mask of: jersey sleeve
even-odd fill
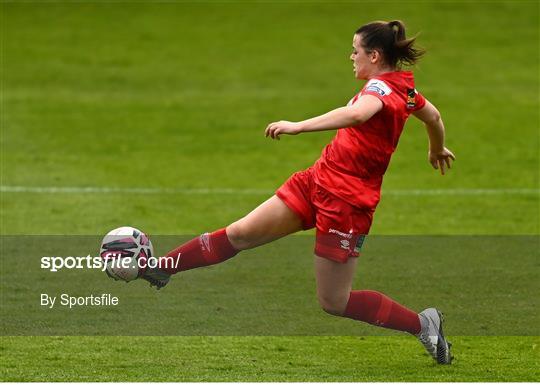
[[[384,103],[382,104],[386,104],[386,98],[392,93],[392,89],[388,84],[381,80],[377,79],[370,79],[365,85],[359,95],[372,95],[376,97]]]

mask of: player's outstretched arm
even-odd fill
[[[429,146],[428,159],[434,169],[439,169],[443,176],[445,173],[445,168],[451,168],[451,162],[455,160],[454,154],[444,146],[445,136],[445,128],[440,114],[436,107],[427,100],[425,106],[419,110],[414,112],[414,116],[421,120],[425,125],[429,139]]]
[[[338,108],[319,116],[299,122],[281,121],[270,123],[265,130],[265,136],[278,140],[281,134],[295,135],[304,132],[330,130],[360,125],[368,120],[375,114],[382,109],[383,104],[377,97],[370,95],[363,95],[352,105]]]

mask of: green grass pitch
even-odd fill
[[[1,235],[74,234],[100,235],[117,226],[134,225],[151,234],[194,234],[224,226],[259,204],[294,171],[310,166],[334,133],[328,132],[284,138],[279,143],[264,139],[263,130],[268,122],[281,119],[300,120],[345,104],[362,85],[354,81],[349,57],[353,30],[371,20],[403,19],[428,53],[415,70],[417,88],[441,110],[447,129],[447,144],[458,156],[453,170],[444,178],[435,173],[426,160],[427,140],[423,127],[411,118],[388,170],[372,231],[376,235],[539,235],[539,4],[533,1],[437,2],[144,2],[21,2],[1,0]],[[516,277],[516,286],[507,280],[509,296],[496,296],[480,304],[483,320],[492,317],[501,332],[466,333],[467,317],[448,314],[456,362],[450,367],[435,366],[415,339],[395,333],[369,336],[68,336],[0,336],[0,379],[4,381],[539,381],[538,312],[531,311],[539,267],[536,258],[527,259],[527,267],[508,265],[509,272],[487,264],[494,277]],[[61,193],[17,191],[15,187],[130,187],[181,190],[175,194],[129,194],[73,191]],[[400,293],[400,283],[377,280],[376,273],[385,271],[384,260],[369,273],[359,269],[356,282],[359,289],[369,284],[386,293]],[[194,294],[206,275],[203,269],[176,281],[159,296],[165,301],[174,301],[167,293],[182,295],[181,286]],[[455,270],[445,273],[470,283],[464,297],[487,292],[454,263]],[[234,281],[242,276],[241,262],[236,270],[226,266],[212,268],[212,278],[221,271]],[[2,255],[2,309],[11,299]],[[407,302],[420,306],[425,298],[420,290],[411,288]],[[331,325],[342,321],[315,312],[310,320]],[[510,297],[516,287],[531,290],[531,297]],[[220,294],[224,308],[234,307],[234,298]],[[453,194],[421,194],[436,189],[459,191]],[[306,280],[306,299],[312,301],[314,287]],[[434,258],[432,269],[445,269],[444,260]],[[451,297],[447,303],[459,310],[459,300]],[[245,268],[257,275],[256,266],[246,261]],[[235,189],[243,194],[230,194],[222,189]]]

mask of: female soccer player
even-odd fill
[[[326,130],[338,130],[335,137],[312,167],[292,175],[270,198],[244,217],[224,228],[211,233],[205,233],[171,251],[165,258],[180,259],[177,269],[162,265],[161,269],[149,270],[143,278],[159,288],[167,284],[172,273],[223,262],[236,255],[239,251],[256,247],[301,230],[316,228],[315,261],[318,300],[323,310],[333,315],[346,317],[383,327],[408,332],[418,337],[432,357],[440,364],[451,364],[450,345],[443,336],[441,312],[431,308],[418,313],[403,306],[381,293],[367,290],[351,290],[359,251],[371,225],[374,211],[379,201],[382,179],[407,119],[411,113],[425,124],[429,139],[429,163],[443,175],[455,157],[444,145],[444,127],[439,111],[416,90],[412,72],[401,70],[401,65],[414,65],[424,52],[414,47],[415,39],[406,39],[404,25],[401,21],[379,22],[365,24],[355,32],[353,39],[353,51],[350,57],[356,79],[369,80],[345,107],[340,107],[320,116],[298,122],[281,120],[269,124],[264,132],[266,136],[279,141],[281,135],[296,135],[301,133]]]

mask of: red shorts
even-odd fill
[[[329,192],[315,183],[312,167],[294,174],[276,191],[276,195],[292,210],[301,218],[305,230],[316,227],[316,236],[315,255],[342,263],[346,262],[349,257],[357,257],[365,237],[368,233],[372,222],[374,210],[355,207]]]

